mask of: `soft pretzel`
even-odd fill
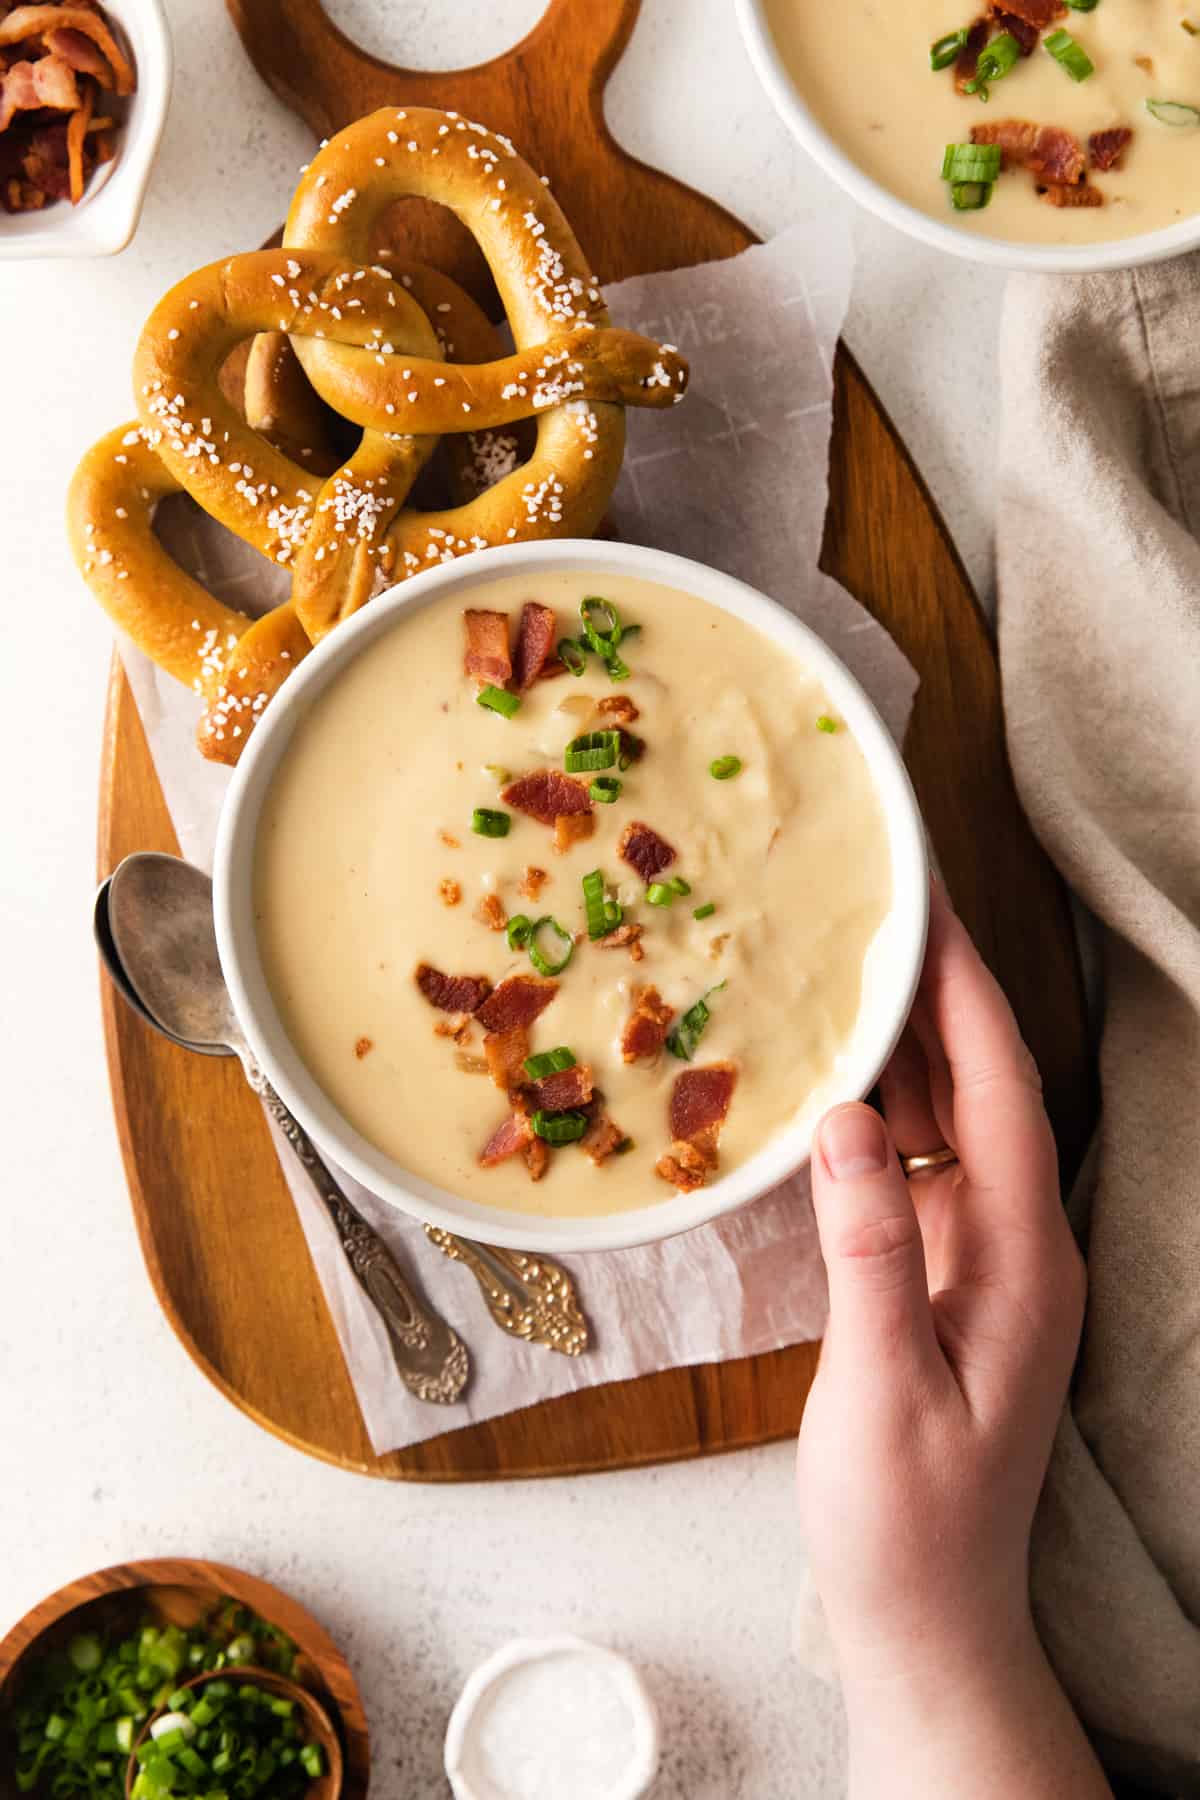
[[[134,367],[139,423],[109,435],[86,456],[72,486],[69,513],[73,549],[89,584],[115,620],[162,666],[203,693],[209,705],[199,738],[206,755],[233,762],[267,701],[311,644],[387,584],[485,546],[539,537],[589,535],[601,521],[621,464],[625,404],[670,405],[686,387],[686,364],[673,349],[611,326],[598,288],[557,203],[504,139],[451,113],[388,108],[361,120],[325,146],[300,182],[281,248],[237,256],[198,270],[161,300],[140,337]],[[216,600],[174,564],[152,533],[156,501],[178,487],[264,555],[292,571],[292,600],[254,623]],[[378,252],[383,216],[396,200],[413,194],[449,205],[475,234],[491,267],[513,336],[514,353],[497,356],[495,336],[480,310],[448,278]],[[453,444],[450,487],[462,504],[421,513],[409,496],[441,439]],[[362,430],[358,446],[340,462],[322,410],[298,379],[297,360],[320,402]],[[253,336],[241,411],[222,389],[221,373],[233,352]],[[537,418],[533,454],[517,467],[513,427]]]

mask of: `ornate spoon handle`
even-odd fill
[[[450,1325],[419,1299],[385,1244],[347,1199],[304,1130],[247,1053],[242,1059],[248,1082],[260,1096],[292,1146],[315,1191],[335,1223],[348,1264],[384,1322],[389,1337],[397,1371],[409,1391],[422,1401],[447,1405],[459,1399],[471,1371],[467,1348]]]
[[[578,1356],[589,1347],[589,1327],[580,1307],[573,1282],[562,1267],[547,1257],[524,1253],[463,1239],[426,1223],[426,1235],[447,1257],[461,1262],[475,1275],[494,1321],[509,1334],[569,1356]]]

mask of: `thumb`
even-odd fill
[[[820,1121],[812,1161],[813,1198],[821,1247],[827,1271],[830,1302],[830,1337],[837,1353],[880,1369],[882,1360],[934,1357],[938,1349],[928,1291],[922,1235],[908,1187],[884,1120],[864,1103],[836,1106]]]

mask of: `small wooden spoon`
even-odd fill
[[[294,1701],[303,1713],[309,1739],[321,1747],[326,1765],[324,1774],[312,1780],[304,1800],[339,1800],[343,1783],[343,1760],[341,1743],[325,1709],[314,1695],[300,1684],[277,1673],[251,1665],[240,1666],[202,1673],[178,1684],[182,1689],[192,1689],[217,1679],[233,1682],[248,1682],[273,1694]],[[171,1710],[169,1705],[158,1709],[146,1723],[129,1758],[125,1782],[126,1800],[130,1799],[139,1769],[136,1752],[145,1742],[155,1722]]]

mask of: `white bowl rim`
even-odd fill
[[[104,9],[132,45],[137,68],[137,87],[128,104],[116,158],[95,174],[77,207],[64,200],[37,212],[0,217],[0,261],[99,257],[117,254],[127,246],[137,229],[167,114],[173,83],[173,49],[162,0],[103,0]]]
[[[387,631],[399,616],[496,576],[576,569],[594,577],[620,573],[686,592],[749,621],[819,674],[867,760],[882,804],[892,857],[893,906],[884,925],[902,935],[893,982],[890,974],[867,1049],[840,1099],[858,1099],[870,1091],[894,1048],[909,1014],[923,959],[928,918],[928,864],[924,827],[903,761],[879,715],[853,675],[815,633],[786,609],[736,578],[674,554],[625,544],[563,539],[489,548],[421,573],[378,597],[327,637],[305,658],[258,723],[234,774],[220,815],[213,873],[214,913],[220,958],[236,1012],[256,1059],[279,1095],[329,1157],[378,1197],[420,1221],[517,1250],[558,1252],[624,1249],[662,1240],[734,1211],[765,1194],[807,1165],[813,1122],[789,1125],[750,1158],[692,1194],[677,1194],[628,1211],[581,1217],[558,1217],[512,1211],[465,1200],[410,1174],[350,1126],[304,1065],[278,1018],[260,962],[253,921],[254,840],[259,810],[303,707],[373,638]]]
[[[951,223],[943,223],[898,198],[868,174],[843,150],[808,106],[779,55],[767,15],[766,0],[734,0],[744,41],[752,64],[775,109],[796,138],[827,174],[859,203],[892,226],[934,248],[970,261],[1013,271],[1084,274],[1125,269],[1174,257],[1200,245],[1200,212],[1176,224],[1137,236],[1078,246],[1033,244],[975,235]]]

